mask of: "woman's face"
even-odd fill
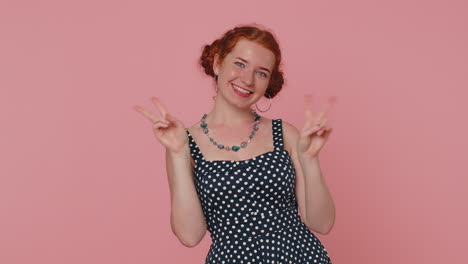
[[[262,98],[268,86],[270,78],[275,62],[275,56],[273,52],[255,42],[244,39],[240,39],[231,52],[227,54],[221,65],[217,65],[217,56],[215,56],[213,72],[218,75],[218,96],[222,96],[227,102],[240,108],[248,108]]]

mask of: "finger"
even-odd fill
[[[151,96],[151,101],[154,103],[161,113],[162,117],[165,119],[168,112],[167,110],[162,104],[158,98],[153,96],[152,98]]]
[[[325,109],[321,112],[320,112],[317,119],[320,120],[329,112],[336,103],[337,99],[337,96],[330,96],[328,99],[327,104],[326,102]]]
[[[322,120],[323,121],[312,126],[312,124],[311,124],[306,127],[304,127],[302,131],[308,131],[305,133],[310,133],[308,132],[312,130],[317,131],[323,128],[324,128],[325,124],[329,121],[327,120],[329,119],[325,118]]]
[[[321,137],[322,135],[324,139],[328,139],[328,137],[329,137],[332,130],[330,129],[332,128],[327,128],[329,129],[325,129],[320,135]]]
[[[314,133],[318,132],[319,131],[324,128],[317,126],[313,126],[313,127],[306,130],[302,133],[302,136],[307,137]]]
[[[327,132],[328,128],[329,127],[315,125],[312,129],[310,129],[304,133],[302,134],[305,136],[309,136],[314,133],[315,133],[320,136],[323,134]]]
[[[167,123],[175,123],[177,121],[171,114],[167,113],[165,119],[163,119],[169,122]]]
[[[154,129],[166,128],[170,125],[161,120],[160,120],[156,122],[152,125],[153,130]]]
[[[313,122],[312,103],[312,96],[311,94],[308,94],[304,95],[304,125],[302,131],[305,131],[311,128],[312,128],[314,122]]]
[[[317,126],[322,127],[324,127],[328,121],[328,119],[327,118],[323,118],[317,125]]]
[[[133,109],[142,114],[152,122],[154,123],[155,122],[159,120],[159,118],[157,117],[151,112],[144,108],[140,106],[136,105],[137,106],[133,106]]]
[[[318,131],[317,134],[319,136],[321,136],[325,131],[325,129],[322,129]]]
[[[305,116],[305,118],[306,122],[312,120],[312,99],[313,99],[311,94],[306,94],[304,97]]]
[[[325,127],[325,128],[316,134],[320,135],[318,136],[325,135],[325,137],[329,137],[328,136],[331,132],[332,128],[330,127]]]
[[[320,123],[316,123],[316,121],[314,121],[306,122],[302,130],[303,133],[307,131],[307,134],[309,130],[314,129],[316,130],[323,126],[326,122],[327,121],[326,119]]]

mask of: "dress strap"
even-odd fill
[[[196,163],[197,163],[203,159],[203,155],[200,150],[195,141],[190,133],[186,127],[186,132],[189,139],[189,143],[190,151],[191,155],[195,162]]]
[[[275,150],[280,150],[284,149],[283,134],[282,123],[282,119],[272,119],[272,127],[273,139]]]

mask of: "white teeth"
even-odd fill
[[[233,87],[238,91],[245,94],[248,94],[253,93],[249,91],[241,88],[237,86],[232,84]]]

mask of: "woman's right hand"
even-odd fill
[[[154,134],[161,144],[167,148],[170,152],[177,153],[188,147],[188,138],[186,132],[185,127],[183,123],[170,114],[169,114],[167,110],[156,97],[151,97],[151,100],[161,113],[161,117],[158,117],[151,112],[146,109],[142,107],[137,105],[132,108],[139,112],[151,121]]]

